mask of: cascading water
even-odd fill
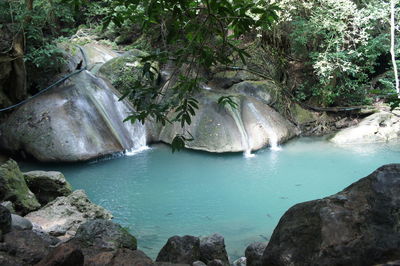
[[[102,115],[104,120],[121,145],[125,149],[124,153],[127,155],[132,155],[148,148],[146,145],[146,133],[145,126],[138,122],[132,123],[128,121],[124,123],[123,121],[128,117],[131,111],[130,109],[124,101],[120,101],[113,91],[113,90],[103,79],[96,76],[89,72],[88,72],[93,81],[99,89],[94,92],[90,92],[89,95],[92,99],[92,101],[96,108]]]
[[[137,154],[137,153],[148,149],[148,147],[146,144],[146,129],[144,125],[137,121],[134,123],[129,122],[131,121],[127,121],[123,124],[129,133],[132,141],[132,146],[124,152],[127,156],[131,156]],[[131,111],[126,105],[123,101],[119,101],[118,97],[114,94],[114,99],[116,102],[117,109],[122,118],[124,119],[130,115]]]
[[[249,108],[259,122],[262,127],[266,133],[268,137],[271,151],[272,150],[276,150],[274,151],[281,150],[281,149],[278,144],[278,137],[276,133],[271,126],[270,122],[263,116],[260,113],[251,101],[248,105]]]
[[[231,112],[233,119],[234,119],[241,136],[241,142],[244,149],[244,156],[247,158],[253,157],[255,155],[251,153],[251,141],[249,138],[244,126],[241,116],[239,112],[240,111],[235,108],[233,108],[227,107],[230,109],[227,109]]]
[[[120,101],[113,91],[114,89],[109,86],[103,79],[95,75],[98,70],[104,63],[112,59],[115,55],[106,53],[97,47],[92,48],[101,56],[95,60],[94,66],[91,66],[91,71],[87,71],[87,72],[100,89],[93,93],[93,102],[102,114],[104,119],[125,150],[123,154],[130,156],[147,149],[146,142],[146,130],[144,125],[138,122],[132,123],[130,121],[122,122],[130,115],[131,110],[124,101]],[[89,60],[88,56],[84,48],[80,47],[86,66],[88,64]]]

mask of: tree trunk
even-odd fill
[[[395,0],[391,0],[391,18],[390,22],[391,28],[391,46],[390,50],[392,59],[394,73],[395,79],[395,87],[399,98],[400,98],[400,94],[399,81],[397,66],[396,62],[395,47],[395,2],[398,2]]]

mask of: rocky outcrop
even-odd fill
[[[18,166],[16,162],[12,160],[8,160],[8,161],[0,166],[0,201],[12,201],[17,212],[24,214],[37,209],[41,206],[32,192],[29,189],[24,179],[23,175]]]
[[[295,136],[299,133],[295,126],[273,109],[260,100],[251,96],[246,96],[239,94],[232,95],[238,106],[235,108],[218,104],[218,98],[229,95],[220,91],[204,91],[195,97],[199,102],[199,108],[192,120],[191,125],[186,128],[193,136],[194,140],[186,143],[186,147],[191,149],[222,153],[223,152],[235,152],[257,150],[266,146],[275,146]],[[168,124],[162,128],[157,139],[167,143],[171,143],[175,135],[182,133],[181,127],[179,123]]]
[[[53,171],[45,172],[47,171],[32,171],[30,172],[24,173],[24,178],[30,190],[34,193],[36,197],[42,205],[46,204],[60,196],[67,196],[72,193],[72,188],[70,184],[66,180],[63,174],[59,172]]]
[[[66,161],[70,162],[87,160],[122,151],[135,147],[136,134],[140,135],[141,126],[123,122],[130,110],[127,104],[118,101],[118,98],[104,80],[97,78],[88,71],[84,71],[72,77],[61,86],[30,101],[13,113],[0,127],[3,134],[1,141],[1,147],[14,152],[22,150],[41,161]]]
[[[160,251],[156,259],[157,262],[165,262],[178,263],[191,264],[194,262],[199,260],[200,256],[200,239],[197,237],[187,235],[182,237],[178,236],[174,236],[168,239],[167,243],[164,246]]]
[[[48,204],[40,210],[30,213],[25,217],[34,223],[39,225],[46,232],[53,236],[62,236],[69,237],[74,234],[80,225],[90,219],[111,219],[112,215],[108,211],[101,207],[90,202],[83,190],[75,190],[73,193],[66,197],[60,197]]]
[[[107,80],[98,77],[93,74],[106,61],[116,56],[115,52],[97,43],[86,44],[82,49],[72,45],[71,51],[81,56],[76,55],[67,67],[70,72],[80,59],[79,66],[87,62],[91,71],[85,70],[73,76],[55,88],[31,100],[13,112],[0,127],[2,134],[0,141],[0,147],[11,152],[17,153],[28,154],[41,161],[66,161],[71,162],[88,160],[110,154],[140,147],[146,144],[144,127],[140,124],[123,123],[124,119],[128,116],[132,109],[127,102],[119,101],[119,95]]]
[[[226,253],[224,238],[222,235],[218,234],[213,234],[213,235],[200,238],[200,261],[202,261],[207,264],[212,261],[212,260],[217,259],[221,261],[223,265],[227,266],[229,265],[229,261],[227,251]]]
[[[397,260],[400,256],[400,236],[398,228],[400,221],[399,211],[400,207],[400,163],[381,167],[371,174],[346,188],[341,192],[326,198],[298,204],[289,209],[280,220],[263,255],[263,265],[372,265]]]
[[[95,219],[86,222],[80,225],[73,240],[80,242],[84,246],[91,246],[100,249],[104,249],[115,250],[119,248],[125,248],[133,250],[136,250],[137,246],[137,242],[135,237],[130,234],[127,230],[123,228],[118,224],[111,222],[113,221],[99,219]]]
[[[262,266],[262,260],[263,254],[267,245],[267,243],[265,242],[256,242],[251,244],[246,248],[245,252],[246,262],[248,266]]]
[[[336,134],[331,140],[333,142],[339,144],[356,144],[369,143],[384,142],[398,139],[400,135],[400,111],[395,111],[391,112],[387,111],[381,111],[364,118],[358,125],[348,128],[344,129]]]

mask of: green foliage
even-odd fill
[[[217,102],[218,102],[218,104],[224,107],[226,106],[230,106],[231,108],[236,109],[238,106],[238,104],[234,101],[233,97],[236,97],[234,96],[223,96],[219,98]]]
[[[194,98],[195,93],[199,90],[203,78],[202,73],[214,66],[232,64],[232,54],[237,56],[244,62],[249,55],[237,44],[238,38],[250,32],[262,31],[269,27],[276,18],[277,7],[264,0],[235,0],[231,1],[223,0],[148,0],[144,1],[132,0],[115,0],[111,2],[110,11],[105,20],[105,28],[112,23],[118,26],[123,26],[128,21],[133,24],[141,24],[143,33],[151,39],[154,52],[142,58],[144,83],[139,80],[128,95],[133,102],[136,112],[129,117],[132,121],[138,120],[143,121],[149,116],[164,124],[168,122],[179,122],[184,133],[186,126],[191,124],[191,116],[195,115],[195,111],[198,107],[197,102]],[[166,79],[165,85],[158,88],[153,85],[155,80],[160,79],[162,73],[157,73],[158,77],[154,77],[154,71],[150,66],[155,64],[160,65],[170,65],[173,69]],[[183,133],[175,137],[172,147],[182,147]],[[147,100],[142,101],[138,100],[137,94],[142,96]],[[171,113],[175,113],[172,120],[168,119]],[[230,103],[229,99],[223,99],[223,103]]]
[[[293,30],[290,35],[292,52],[298,58],[307,62],[312,65],[314,70],[313,78],[299,90],[299,98],[312,98],[317,99],[321,105],[347,105],[364,104],[368,102],[367,96],[369,84],[376,74],[376,70],[382,62],[378,62],[389,50],[388,22],[389,10],[388,2],[375,0],[364,1],[358,5],[352,0],[336,0],[298,1],[286,0],[281,2],[282,9],[288,8],[287,14],[282,16],[293,25]],[[294,6],[288,7],[291,3]]]

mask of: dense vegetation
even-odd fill
[[[44,78],[60,72],[60,66],[64,63],[62,51],[56,45],[61,41],[65,41],[79,29],[85,28],[100,39],[106,39],[123,46],[139,48],[146,51],[141,67],[142,78],[122,77],[121,84],[127,88],[125,95],[134,103],[136,111],[129,119],[143,121],[150,117],[162,122],[179,121],[184,128],[190,121],[198,105],[194,95],[214,67],[245,65],[252,61],[250,47],[256,47],[257,53],[264,52],[279,59],[274,67],[284,70],[276,80],[294,101],[320,106],[346,106],[370,104],[377,99],[390,99],[389,95],[394,95],[394,79],[390,57],[390,1],[372,0],[359,1],[343,0],[326,0],[308,1],[286,0],[275,1],[257,0],[199,0],[195,1],[183,0],[166,1],[160,0],[118,0],[96,1],[74,0],[43,0],[25,1],[9,0],[0,2],[0,16],[3,26],[12,24],[16,32],[20,30],[24,32],[27,45],[25,58],[28,69],[31,94],[42,87],[50,80]],[[168,76],[172,93],[161,101],[157,100],[165,92],[159,85],[160,70],[167,64],[174,65],[175,71]],[[235,107],[235,100],[230,97],[223,97],[218,102]],[[168,116],[172,109],[176,112],[174,117]],[[395,50],[398,55],[398,44]]]

